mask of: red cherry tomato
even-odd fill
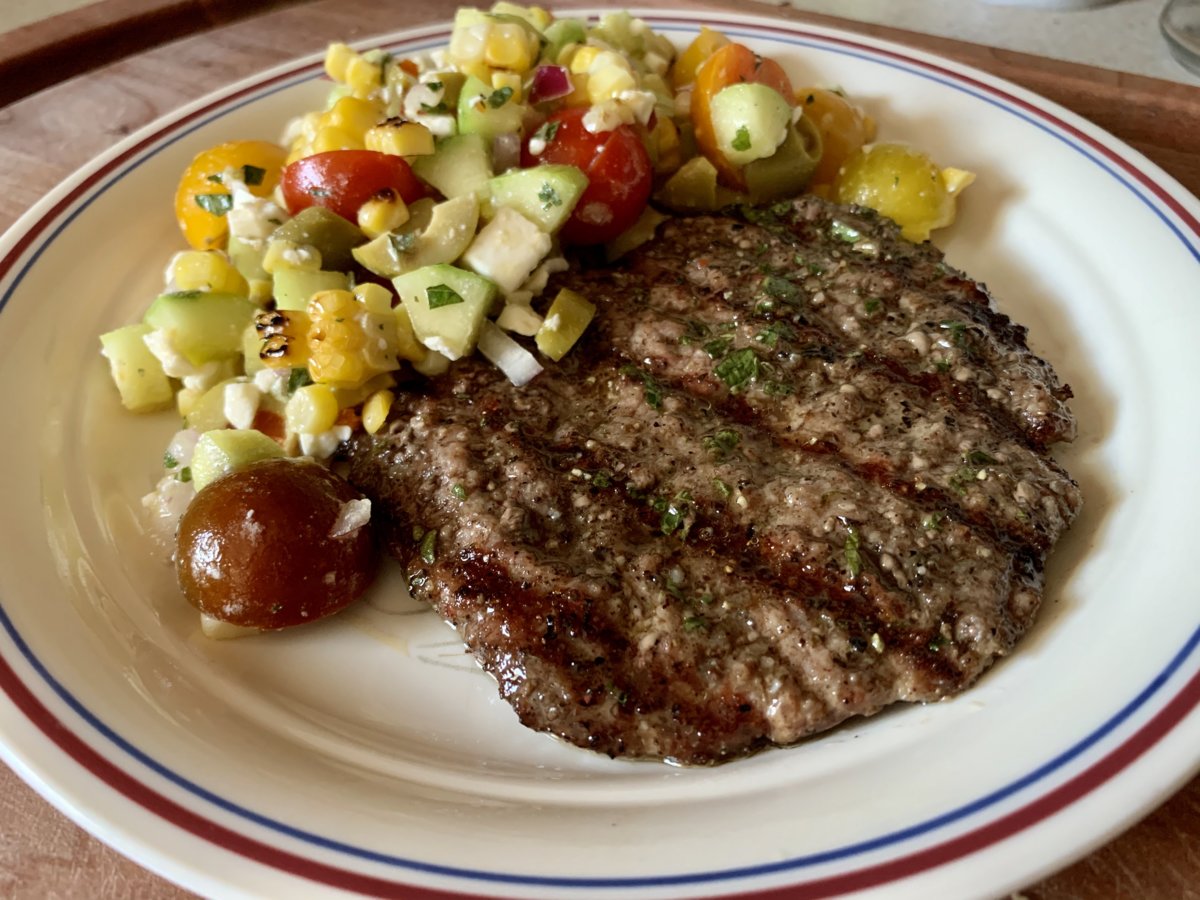
[[[541,155],[533,156],[526,145],[522,152],[522,164],[527,167],[541,163],[575,165],[588,177],[589,183],[561,233],[564,241],[576,244],[597,244],[611,240],[633,225],[644,210],[652,189],[653,167],[648,153],[636,130],[631,125],[622,125],[613,130],[593,134],[585,129],[582,120],[587,108],[571,106],[552,115],[548,122],[557,123],[557,127]]]
[[[310,206],[322,206],[353,222],[361,205],[382,191],[393,190],[408,204],[427,194],[425,186],[415,175],[405,160],[398,156],[367,150],[335,150],[304,157],[285,166],[281,178],[282,193],[288,210],[292,215]]]

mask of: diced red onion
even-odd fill
[[[498,134],[493,141],[493,167],[496,172],[501,173],[520,165],[521,149],[521,138],[519,134],[514,132]]]
[[[542,371],[542,367],[533,355],[491,321],[485,321],[482,326],[477,345],[480,352],[503,372],[513,385],[520,387],[526,384]]]
[[[535,104],[555,100],[569,95],[574,89],[567,69],[563,66],[551,65],[543,65],[534,70],[529,96],[530,103]]]

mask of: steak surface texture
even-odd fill
[[[391,552],[405,565],[412,592],[452,623],[525,725],[602,753],[706,765],[794,741],[899,701],[933,701],[959,692],[1013,647],[1031,624],[1041,601],[1043,560],[1081,507],[1079,489],[1046,448],[1075,434],[1067,387],[1025,345],[1025,330],[994,310],[985,288],[945,264],[935,247],[904,242],[892,224],[867,212],[808,198],[768,208],[674,220],[616,267],[574,268],[556,277],[547,293],[569,286],[596,303],[598,314],[577,348],[521,389],[477,357],[457,362],[445,376],[401,387],[387,427],[350,445],[350,480],[373,500]]]

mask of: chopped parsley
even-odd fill
[[[676,532],[684,523],[689,510],[689,504],[678,499],[667,503],[661,512],[660,531],[665,535],[670,535]]]
[[[266,173],[264,168],[247,164],[242,166],[242,180],[248,186],[258,186],[263,183]]]
[[[694,631],[707,625],[707,620],[702,616],[693,616],[686,617],[683,621],[684,630],[688,632]]]
[[[423,533],[421,538],[419,547],[420,557],[427,565],[432,565],[436,560],[436,544],[438,533],[438,529],[431,529]]]
[[[184,466],[177,473],[176,477],[180,482],[187,483],[192,481],[192,473],[189,466]]]
[[[751,149],[752,144],[750,135],[747,127],[743,125],[738,128],[731,143],[731,147],[736,151],[743,152]]]
[[[388,233],[388,240],[390,248],[394,254],[398,256],[409,252],[414,249],[416,241],[416,234],[412,232],[406,232],[399,234]]]
[[[561,123],[557,121],[548,121],[535,131],[530,142],[539,141],[546,144],[552,142],[560,127]]]
[[[452,305],[463,303],[464,299],[455,291],[446,284],[438,284],[427,287],[426,293],[430,310]]]
[[[850,527],[844,545],[844,555],[847,572],[851,578],[855,578],[862,572],[862,561],[859,549],[859,537],[857,529]]]
[[[537,196],[542,203],[542,209],[547,210],[552,207],[563,206],[563,201],[552,185],[548,182],[543,182]]]
[[[450,490],[451,494],[458,500],[463,501],[467,499],[468,493],[465,487],[461,484],[454,484]]]
[[[872,315],[877,312],[882,308],[882,300],[876,296],[868,299],[864,302],[864,309],[868,315]]]
[[[790,303],[794,302],[799,298],[800,290],[794,283],[785,277],[777,275],[766,275],[761,282],[761,289],[769,296]]]
[[[929,531],[940,531],[941,523],[946,516],[945,512],[935,511],[926,514],[922,519],[921,525],[924,530]]]
[[[783,322],[773,322],[756,335],[755,339],[773,348],[777,345],[780,339],[789,340],[794,339],[795,333],[791,326]]]
[[[172,454],[168,451],[164,453],[163,460],[163,466],[167,469],[173,469],[178,466],[178,462]]]
[[[289,375],[286,391],[289,396],[293,394],[300,388],[309,385],[313,383],[310,373],[306,367],[291,368]]]
[[[740,434],[735,429],[723,428],[711,435],[706,435],[702,440],[702,446],[711,453],[717,456],[723,456],[733,451],[740,442]]]
[[[513,88],[505,86],[494,91],[487,97],[486,102],[489,107],[493,109],[498,109],[508,102],[513,95]]]
[[[759,359],[752,348],[744,348],[728,355],[715,367],[714,371],[718,378],[727,385],[730,390],[735,392],[745,387],[758,377]]]
[[[731,486],[726,482],[719,478],[713,478],[713,485],[718,494],[724,499],[728,499],[733,493]]]
[[[728,336],[723,336],[706,342],[703,347],[704,352],[711,358],[715,359],[722,358],[729,353],[732,343],[732,338]]]
[[[634,366],[628,364],[621,367],[620,373],[631,379],[641,381],[644,388],[644,397],[647,403],[653,408],[658,409],[662,407],[662,388],[653,377]]]
[[[420,104],[420,108],[423,113],[430,114],[446,114],[450,112],[450,107],[444,100],[440,100],[435,104]]]
[[[231,195],[224,193],[213,193],[211,194],[200,194],[195,197],[196,204],[205,211],[216,216],[225,216],[232,208],[233,200]]]
[[[984,451],[976,449],[968,452],[964,457],[965,462],[969,465],[976,466],[996,465],[997,460],[989,454]]]
[[[607,471],[603,470],[599,470],[592,475],[590,481],[592,486],[601,489],[609,487],[611,483],[611,477]]]

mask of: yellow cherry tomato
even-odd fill
[[[829,185],[834,182],[842,165],[855,153],[874,138],[875,123],[859,108],[839,93],[821,88],[809,87],[796,90],[796,100],[804,115],[816,129],[821,138],[823,153],[811,180],[812,185]]]
[[[226,171],[233,170],[256,196],[268,196],[277,184],[288,152],[283,148],[267,141],[245,140],[226,143],[207,149],[196,156],[180,178],[175,198],[175,213],[180,228],[189,245],[198,250],[219,249],[225,246],[228,233],[226,215],[230,194],[220,181]]]
[[[894,220],[905,238],[918,242],[927,240],[931,230],[951,224],[955,219],[957,194],[975,179],[974,173],[955,168],[941,168],[926,154],[902,143],[880,143],[859,149],[843,166],[834,186],[834,197],[838,202],[869,207]]]
[[[698,69],[719,48],[730,43],[729,39],[720,32],[701,26],[699,34],[676,59],[671,69],[672,86],[677,90],[693,83]]]

